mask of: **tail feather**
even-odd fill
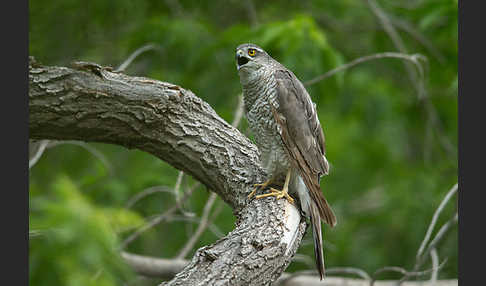
[[[311,222],[314,246],[314,250],[316,267],[319,273],[321,280],[324,278],[325,274],[324,255],[323,257],[322,239],[321,220],[327,223],[331,226],[336,226],[336,218],[332,210],[328,204],[321,191],[318,183],[314,183],[308,176],[303,176],[297,176],[296,185],[296,189],[301,203],[301,207],[305,214],[309,217]]]
[[[318,180],[313,180],[308,174],[303,174],[302,177],[305,184],[309,192],[309,194],[312,200],[316,205],[320,218],[326,223],[333,227],[337,224],[337,220],[332,210],[324,196],[321,190],[319,185]]]
[[[323,255],[322,242],[321,223],[319,211],[317,205],[311,201],[309,208],[310,212],[310,218],[312,226],[312,230],[314,243],[314,250],[316,266],[318,270],[321,280],[324,278],[325,274],[324,256]]]

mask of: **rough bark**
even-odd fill
[[[29,65],[29,138],[35,139],[78,140],[116,144],[129,148],[136,148],[154,155],[197,179],[217,194],[232,207],[237,218],[235,230],[213,244],[200,248],[186,267],[166,285],[249,285],[267,285],[276,280],[286,268],[297,249],[305,232],[306,224],[295,207],[282,200],[277,201],[273,198],[250,200],[246,198],[254,183],[262,182],[266,175],[260,165],[257,148],[242,134],[218,116],[208,104],[191,92],[176,85],[142,77],[134,77],[112,72],[108,69],[91,63],[75,63],[74,68],[45,66],[37,63],[31,58]]]
[[[370,282],[366,280],[362,279],[357,279],[337,277],[329,277],[321,281],[315,276],[298,276],[287,281],[283,284],[279,284],[279,286],[370,286]],[[425,281],[406,281],[400,284],[400,286],[458,286],[458,279],[452,279],[450,280],[440,280],[435,282]],[[383,280],[379,281],[375,281],[372,286],[398,286],[397,281],[393,280]]]
[[[129,265],[140,275],[151,277],[159,277],[168,278],[172,277],[182,270],[188,261],[184,260],[164,259],[136,255],[124,252],[122,255]],[[278,286],[310,286],[314,285],[325,286],[370,286],[370,281],[365,279],[359,279],[340,277],[328,277],[322,281],[318,278],[317,271],[315,275],[296,275],[296,273],[283,273],[275,283]],[[446,280],[440,280],[435,282],[427,281],[406,281],[401,284],[403,286],[454,286],[458,285],[458,279],[450,279]],[[397,285],[397,280],[382,280],[380,281],[375,281],[373,285],[378,286],[393,286]]]

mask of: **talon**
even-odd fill
[[[285,189],[281,191],[279,191],[273,188],[271,188],[272,191],[277,194],[276,197],[277,199],[281,199],[281,198],[285,197],[289,203],[294,204],[294,200],[288,193]]]
[[[284,186],[282,190],[278,190],[274,188],[270,188],[270,192],[265,194],[256,196],[255,199],[259,199],[271,196],[275,196],[277,200],[278,199],[285,197],[289,203],[294,204],[294,200],[288,193],[288,187],[290,179],[290,169],[287,174]]]
[[[280,194],[280,192],[276,192],[272,191],[272,192],[256,196],[255,199],[259,199],[271,196],[276,196]]]
[[[289,195],[288,194],[286,190],[279,191],[279,190],[272,188],[270,188],[271,192],[264,194],[256,196],[255,199],[259,199],[271,196],[275,196],[277,200],[285,197],[289,203],[294,204],[294,199]]]
[[[252,197],[260,187],[263,189],[267,187],[271,182],[270,178],[269,180],[266,181],[262,183],[258,183],[253,185],[255,187],[250,193],[247,197],[248,199]]]
[[[251,192],[247,197],[249,199],[255,194],[258,188],[254,188]]]

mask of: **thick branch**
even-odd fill
[[[130,265],[135,272],[141,275],[149,277],[171,278],[183,269],[188,262],[187,260],[179,259],[181,260],[169,259],[155,258],[144,256],[137,255],[125,252],[122,252],[121,255],[128,265]]]
[[[141,77],[133,77],[118,73],[91,63],[76,63],[74,68],[42,66],[31,59],[29,66],[29,134],[31,139],[79,140],[117,144],[129,148],[136,148],[154,155],[197,179],[217,194],[234,209],[237,219],[236,228],[225,237],[211,245],[200,248],[186,267],[171,280],[167,285],[249,285],[267,285],[278,278],[288,265],[297,249],[304,234],[306,224],[295,207],[284,200],[277,201],[273,198],[249,201],[245,198],[250,191],[253,183],[262,182],[265,176],[259,162],[257,149],[244,135],[220,118],[208,104],[189,91],[172,84]]]
[[[136,148],[152,154],[199,180],[210,189],[217,193],[229,204],[237,210],[246,205],[246,187],[252,182],[262,181],[264,173],[260,166],[256,147],[242,134],[218,116],[209,105],[191,92],[176,85],[140,77],[132,77],[119,73],[114,73],[93,64],[77,64],[77,69],[31,65],[29,69],[29,134],[31,139],[42,139],[77,140],[118,144],[130,148]]]
[[[186,260],[164,259],[136,255],[123,252],[122,256],[133,269],[140,275],[152,277],[171,277],[181,270],[187,262]],[[284,273],[277,281],[276,285],[283,286],[310,286],[314,285],[325,286],[336,286],[340,285],[355,286],[369,286],[369,279],[361,279],[338,277],[333,277],[329,276],[321,282],[316,271],[316,273],[311,274],[302,273],[300,276],[299,273]],[[451,280],[427,281],[408,281],[401,284],[403,286],[457,286],[458,282],[456,278]],[[397,285],[397,281],[390,280],[374,281],[374,286],[393,286]],[[327,271],[328,275],[335,268],[330,268]]]

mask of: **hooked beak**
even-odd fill
[[[235,58],[236,58],[237,66],[238,71],[242,66],[249,62],[249,60],[245,55],[245,53],[241,50],[237,50]]]

